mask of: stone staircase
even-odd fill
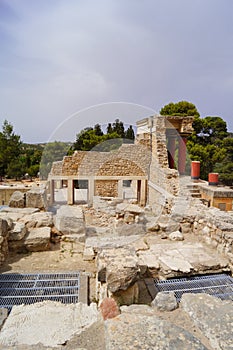
[[[186,186],[190,193],[193,198],[199,198],[200,200],[201,196],[200,190],[197,184],[193,183],[193,184],[186,185]]]

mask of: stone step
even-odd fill
[[[201,194],[199,193],[193,193],[191,194],[193,198],[201,198]]]

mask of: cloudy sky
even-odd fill
[[[145,117],[148,109],[148,115],[152,114],[150,110],[158,112],[166,103],[187,100],[195,104],[203,117],[210,115],[219,115],[227,121],[229,130],[233,130],[233,1],[229,0],[70,0],[0,0],[0,122],[6,119],[11,122],[24,142],[45,142],[66,119],[79,111],[94,105],[118,101],[145,106],[145,116],[141,106],[134,117],[131,111],[122,118],[124,122],[135,123],[135,118]],[[107,116],[106,111],[97,113],[78,113],[77,124],[71,127],[74,136],[78,130],[97,122],[101,124],[122,116],[113,107]],[[65,131],[61,138],[66,138]]]

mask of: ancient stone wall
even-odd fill
[[[118,181],[114,180],[96,180],[95,183],[95,196],[110,197],[117,197],[118,195]]]
[[[195,213],[195,208],[192,209],[193,215],[192,214],[184,216],[181,223],[181,227],[182,231],[187,230],[199,236],[200,240],[211,246],[216,249],[220,253],[226,256],[226,257],[230,262],[230,267],[233,274],[233,217],[229,213],[223,212],[218,209],[214,208],[208,208],[201,204],[200,203],[198,214]]]
[[[7,221],[1,218],[0,219],[0,267],[5,260],[8,255],[8,225]]]
[[[208,215],[200,218],[197,217],[193,224],[193,229],[194,233],[198,234],[203,241],[207,244],[217,249],[217,251],[225,255],[229,259],[231,266],[232,274],[233,272],[233,219],[231,223],[227,218],[225,222],[223,215],[217,212],[218,210],[217,208],[214,216]],[[212,209],[209,209],[209,214],[212,212]]]
[[[149,179],[152,184],[148,190],[148,202],[152,207],[152,208],[155,213],[161,212],[161,210],[165,213],[170,213],[172,205],[172,197],[177,195],[179,191],[179,176],[177,170],[173,169],[169,169],[168,160],[168,155],[166,143],[166,118],[163,116],[153,116],[152,146],[152,157],[150,167]],[[157,191],[156,186],[160,188]],[[170,194],[171,196],[167,196]]]
[[[131,144],[123,144],[118,150],[107,152],[101,152],[91,151],[89,152],[77,151],[71,156],[65,156],[61,164],[57,162],[53,165],[50,175],[59,176],[93,176],[97,175],[116,176],[146,176],[148,172],[150,161],[150,153],[144,146]]]

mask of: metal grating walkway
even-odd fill
[[[217,274],[215,275],[198,276],[183,278],[174,279],[159,281],[161,280],[155,280],[155,286],[158,291],[168,292],[173,291],[175,294],[177,301],[179,302],[181,298],[183,293],[206,293],[218,297],[223,300],[233,300],[233,279],[231,276],[224,274]]]
[[[42,274],[0,274],[0,307],[8,308],[10,311],[14,305],[30,304],[46,300],[59,301],[63,303],[76,303],[79,301],[80,275],[77,271],[76,273],[60,273],[52,274],[48,273]]]

